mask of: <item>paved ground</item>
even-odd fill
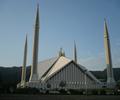
[[[7,95],[0,95],[0,100],[120,100],[120,94],[119,96],[115,96],[111,95],[112,96],[108,95],[97,95],[99,96],[95,95],[97,96],[93,95],[89,96],[81,95],[83,96],[79,95],[24,95],[20,94],[22,95],[18,94],[20,95],[16,94],[12,95],[13,94],[9,95],[11,94]]]

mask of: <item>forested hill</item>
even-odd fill
[[[107,78],[107,70],[106,69],[102,71],[91,71],[95,77],[101,80],[106,80]],[[120,80],[120,68],[113,68],[114,77],[116,81]]]
[[[21,75],[22,67],[0,67],[0,86],[4,87],[8,88],[6,87],[12,86],[16,86],[16,84],[20,82],[21,78]],[[30,66],[28,66],[27,68],[26,75],[27,73],[26,80],[28,81],[30,74]]]

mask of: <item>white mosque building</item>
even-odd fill
[[[102,82],[101,82],[90,72],[83,66],[78,63],[77,60],[77,54],[76,45],[74,42],[74,59],[70,59],[65,56],[65,54],[61,48],[58,56],[52,58],[39,62],[38,61],[38,56],[39,32],[39,6],[37,6],[37,11],[35,23],[34,41],[33,46],[33,56],[32,60],[31,73],[30,78],[28,82],[26,82],[26,68],[27,50],[27,36],[26,39],[24,51],[24,57],[22,71],[21,82],[16,86],[19,87],[31,87],[41,89],[51,89],[51,90],[64,88],[65,89],[97,89],[102,88]],[[106,55],[107,71],[107,83],[111,86],[113,86],[115,83],[113,75],[111,59],[110,52],[110,47],[107,25],[105,21],[105,30],[104,34],[105,44]]]

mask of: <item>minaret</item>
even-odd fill
[[[77,55],[76,44],[74,40],[74,42],[74,60],[77,64]]]
[[[35,24],[35,28],[34,35],[33,48],[33,56],[32,61],[31,72],[30,81],[37,81],[38,79],[37,67],[38,61],[38,52],[39,38],[39,5],[37,5],[37,10]]]
[[[24,52],[23,63],[22,70],[21,83],[21,87],[25,87],[26,77],[26,68],[27,56],[27,34],[26,37],[24,48]]]
[[[110,87],[111,86],[114,84],[115,84],[114,75],[113,77],[112,63],[111,54],[110,43],[108,30],[106,20],[104,22],[104,40],[105,52],[106,58],[107,72],[107,83]]]

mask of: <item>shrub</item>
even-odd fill
[[[75,95],[80,94],[82,95],[83,94],[83,90],[77,90],[71,89],[68,91],[72,94],[77,94]]]
[[[97,95],[99,91],[97,90],[92,90],[92,95]]]
[[[20,88],[16,89],[15,93],[22,94],[35,94],[39,93],[39,90],[35,88]]]
[[[61,89],[60,91],[59,89],[60,94],[67,94],[67,91],[65,89]]]
[[[101,89],[100,91],[100,95],[105,95],[106,94],[106,90],[105,89]]]

